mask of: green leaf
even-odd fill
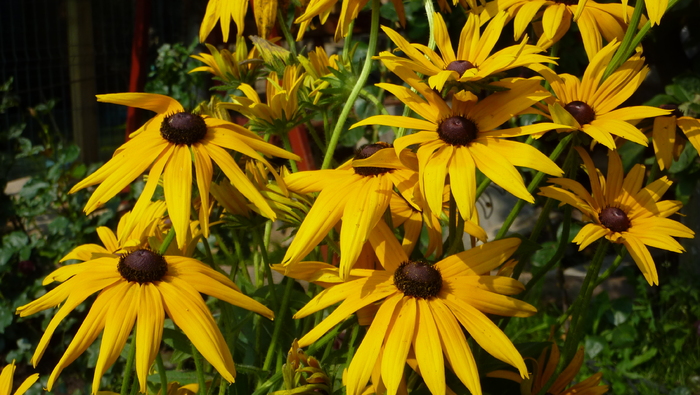
[[[598,355],[606,348],[607,344],[604,338],[599,336],[588,336],[585,340],[585,351],[587,358],[592,359]]]

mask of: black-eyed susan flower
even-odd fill
[[[245,171],[247,176],[256,186],[276,214],[279,220],[290,224],[299,225],[311,206],[311,198],[305,195],[291,193],[286,189],[275,183],[269,181],[270,170],[258,162],[250,160],[246,162]],[[212,183],[211,192],[217,201],[229,214],[250,217],[251,212],[261,213],[257,207],[249,203],[233,184],[225,180],[219,183]],[[280,176],[284,178],[290,174],[285,167],[280,167]]]
[[[260,303],[244,295],[230,279],[197,260],[183,256],[159,255],[146,244],[124,248],[110,229],[102,227],[97,230],[104,246],[93,244],[79,246],[62,260],[77,259],[85,262],[62,266],[44,278],[43,285],[58,281],[59,285],[36,300],[17,309],[18,314],[23,317],[62,305],[47,326],[31,360],[35,367],[44,353],[56,328],[73,310],[90,296],[99,291],[90,309],[64,354],[55,367],[47,382],[47,389],[51,390],[61,371],[87,349],[102,332],[100,351],[96,364],[92,388],[93,394],[98,391],[101,377],[119,356],[133,328],[136,327],[136,355],[135,364],[141,392],[146,392],[148,371],[160,349],[165,315],[169,316],[217,371],[229,382],[234,382],[235,369],[232,357],[226,343],[200,292],[271,318],[274,314]],[[140,239],[142,233],[134,232],[128,240]]]
[[[611,242],[621,244],[625,246],[650,285],[658,285],[658,277],[655,265],[647,246],[658,248],[678,253],[686,251],[673,237],[694,238],[694,232],[684,225],[667,217],[676,213],[683,206],[680,201],[660,200],[672,183],[665,176],[648,184],[642,188],[644,177],[644,166],[637,163],[625,177],[620,157],[616,151],[609,151],[607,179],[597,169],[587,152],[580,147],[576,147],[583,161],[590,180],[591,190],[590,194],[579,182],[565,178],[555,178],[548,181],[559,186],[548,186],[541,188],[540,194],[560,201],[580,210],[590,221],[579,232],[573,240],[581,250],[600,238],[604,237]]]
[[[352,269],[349,274],[351,279],[322,291],[293,317],[300,318],[341,302],[329,316],[299,340],[299,347],[309,346],[336,325],[366,306],[378,307],[365,336],[350,363],[345,379],[348,394],[359,394],[365,387],[381,355],[381,381],[385,384],[387,394],[397,394],[409,353],[415,355],[417,367],[429,390],[435,394],[446,394],[445,367],[449,366],[472,394],[481,395],[481,388],[476,364],[463,330],[465,329],[482,348],[496,358],[515,367],[523,378],[528,376],[523,359],[507,336],[485,314],[525,317],[533,315],[537,310],[525,302],[509,297],[522,291],[525,287],[517,280],[507,277],[490,276],[489,272],[511,256],[520,244],[520,240],[511,238],[490,242],[446,258],[434,264],[410,261],[393,235],[384,240],[383,248],[377,254],[385,270]],[[303,262],[287,271],[290,277],[306,279],[302,273],[308,273]],[[338,269],[325,263],[325,271],[338,273]],[[313,262],[316,267],[321,263]]]
[[[336,169],[298,172],[285,177],[285,182],[289,190],[300,193],[320,192],[311,209],[301,225],[283,259],[283,266],[291,266],[299,262],[315,248],[326,236],[331,229],[342,219],[340,234],[340,275],[345,279],[359,255],[363,245],[367,241],[372,230],[387,210],[395,186],[401,193],[414,184],[417,175],[415,167],[404,163],[415,163],[415,156],[409,150],[398,154],[386,143],[367,144],[358,150],[353,160],[347,162]],[[365,162],[361,168],[357,162],[371,158],[371,163]],[[399,155],[405,157],[399,161]]]
[[[258,71],[262,65],[262,61],[256,61],[257,51],[255,47],[248,51],[244,37],[237,37],[235,48],[233,52],[226,49],[219,50],[210,44],[205,44],[211,54],[204,53],[200,53],[191,57],[207,65],[194,68],[188,73],[201,72],[207,72],[227,83],[236,86],[242,83],[254,84]]]
[[[541,48],[526,44],[526,37],[520,45],[513,45],[492,53],[507,19],[507,14],[502,12],[491,20],[481,35],[480,30],[479,15],[469,13],[467,21],[462,30],[456,52],[450,40],[446,24],[440,14],[434,13],[433,20],[437,45],[440,54],[425,46],[410,43],[398,33],[388,27],[381,27],[388,36],[408,58],[400,57],[384,51],[377,57],[389,68],[393,70],[398,64],[429,77],[428,80],[430,87],[442,91],[443,87],[448,81],[471,82],[479,81],[491,75],[515,68],[536,63],[552,62],[552,58],[540,54]]]
[[[399,116],[373,116],[357,123],[351,127],[376,124],[416,129],[417,133],[398,138],[393,145],[398,152],[414,144],[420,144],[417,151],[420,176],[420,188],[431,211],[438,213],[442,212],[443,200],[443,190],[448,175],[450,189],[462,217],[466,220],[471,219],[475,204],[477,168],[494,182],[517,197],[532,203],[534,199],[525,187],[522,177],[513,166],[524,166],[554,175],[562,175],[562,170],[535,147],[505,138],[543,132],[563,126],[550,123],[541,123],[512,128],[497,129],[513,116],[527,109],[535,103],[548,97],[549,93],[541,89],[537,79],[506,79],[492,84],[508,90],[492,94],[480,101],[472,92],[460,91],[454,95],[450,105],[427,85],[419,81],[413,72],[404,68],[396,68],[397,73],[423,96],[423,99],[407,87],[389,84],[377,84],[382,88],[392,93],[424,119]]]
[[[667,110],[649,106],[634,106],[617,108],[634,93],[643,81],[649,70],[644,64],[644,58],[636,53],[606,79],[602,79],[606,68],[620,43],[610,43],[593,57],[582,78],[567,74],[558,75],[548,67],[535,66],[550,84],[556,98],[549,99],[549,110],[555,122],[569,125],[576,130],[581,130],[599,143],[611,149],[615,149],[614,135],[644,146],[648,145],[647,139],[641,131],[628,121],[669,114]]]
[[[588,59],[592,59],[603,46],[603,38],[608,42],[615,40],[621,41],[624,36],[627,26],[626,22],[633,12],[633,8],[622,4],[596,2],[592,0],[541,0],[536,1],[528,0],[495,0],[487,4],[487,12],[494,14],[505,9],[514,20],[514,36],[516,40],[520,38],[528,26],[533,20],[538,19],[537,30],[541,33],[536,46],[546,49],[559,41],[570,28],[572,20],[578,25]]]
[[[0,395],[22,395],[39,379],[39,373],[35,373],[26,378],[13,394],[12,392],[13,384],[13,378],[16,367],[15,364],[15,359],[10,364],[5,366],[0,374]]]
[[[271,166],[258,152],[299,161],[298,156],[268,143],[254,133],[237,124],[188,112],[175,100],[167,96],[147,93],[121,93],[116,94],[98,95],[98,101],[136,107],[154,111],[157,115],[131,135],[131,139],[117,149],[112,159],[72,188],[71,193],[92,185],[100,184],[95,190],[88,201],[84,210],[89,214],[118,193],[149,168],[148,180],[133,210],[133,214],[125,226],[130,231],[149,203],[161,178],[169,215],[176,233],[178,246],[183,247],[190,219],[192,182],[196,181],[202,208],[209,208],[209,190],[213,174],[212,159],[231,182],[269,218],[274,219],[275,213],[234,161],[227,149],[234,150]],[[208,236],[208,210],[200,210],[199,218],[204,234]]]
[[[671,166],[672,160],[679,157],[685,143],[682,139],[678,138],[677,130],[682,133],[698,152],[700,152],[700,120],[692,117],[684,116],[677,106],[673,105],[664,105],[660,107],[672,111],[671,115],[655,117],[652,129],[652,138],[655,155],[661,171]]]
[[[328,55],[322,46],[318,46],[314,50],[309,52],[307,57],[300,55],[297,58],[306,71],[304,83],[311,89],[309,96],[313,98],[313,103],[317,104],[322,95],[322,90],[330,86],[330,83],[322,78],[332,75],[331,70],[339,70],[338,64],[340,60],[338,54]]]
[[[270,72],[267,79],[266,92],[266,103],[262,102],[256,90],[248,84],[242,84],[237,88],[244,93],[245,97],[239,96],[231,96],[232,102],[222,102],[219,107],[237,111],[249,119],[249,126],[252,130],[278,134],[285,133],[305,121],[305,113],[299,106],[299,100],[298,93],[304,79],[304,69],[296,65],[290,65],[285,67],[284,75],[280,78],[275,72]]]
[[[207,6],[204,17],[200,26],[199,35],[199,41],[203,43],[219,21],[222,30],[224,43],[228,41],[231,22],[233,20],[237,28],[237,35],[240,36],[243,34],[245,19],[248,7],[248,0],[209,0]]]
[[[544,349],[536,361],[531,359],[534,363],[532,374],[529,378],[524,379],[514,372],[502,370],[487,373],[487,377],[502,378],[520,383],[521,395],[530,395],[539,394],[555,373],[560,359],[560,353],[557,344],[553,342],[551,346]],[[556,395],[599,395],[607,393],[608,385],[600,385],[603,373],[599,372],[574,385],[569,386],[576,377],[584,361],[584,348],[580,347],[572,360],[559,374],[546,391],[547,394]]]

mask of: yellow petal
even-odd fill
[[[403,298],[403,294],[397,293],[384,301],[380,307],[362,342],[358,348],[349,366],[345,381],[348,395],[358,395],[361,393],[369,379],[378,357],[388,328],[392,320],[393,313],[397,305]]]
[[[498,266],[511,256],[517,249],[521,242],[519,238],[507,238],[483,244],[462,252],[449,256],[435,264],[443,277],[450,277],[460,275],[481,275],[489,272]]]
[[[459,321],[467,330],[477,343],[487,352],[496,358],[515,367],[519,370],[521,377],[527,377],[527,368],[522,357],[505,333],[481,312],[472,306],[463,302],[451,295],[447,294],[445,299],[442,299]]]
[[[230,351],[210,312],[199,294],[188,286],[187,282],[176,277],[167,276],[165,280],[155,283],[162,296],[166,312],[173,321],[185,334],[206,360],[230,383],[234,381],[235,369]]]
[[[654,261],[647,247],[638,238],[631,236],[626,236],[622,242],[641,271],[649,285],[659,285],[658,276]]]
[[[381,375],[388,394],[395,394],[401,381],[408,353],[414,334],[416,319],[416,299],[412,297],[405,297],[397,305],[389,328],[387,332],[384,348],[385,348],[381,363]]]
[[[140,391],[146,394],[148,376],[148,372],[153,361],[160,350],[163,328],[165,313],[161,297],[156,287],[151,283],[145,283],[138,286],[139,293],[137,297],[137,301],[139,305],[136,326],[136,370],[140,385]]]
[[[440,337],[441,344],[445,357],[457,376],[473,395],[480,395],[482,394],[477,366],[462,329],[453,314],[440,298],[434,298],[429,303],[435,317],[435,321]]]
[[[433,315],[431,307],[432,303],[422,298],[417,298],[417,315],[416,324],[413,341],[413,348],[415,351],[417,361],[420,368],[420,372],[429,390],[434,394],[442,394],[446,392],[445,377],[444,360],[438,328],[436,324],[436,319]]]

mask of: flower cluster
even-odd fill
[[[83,211],[93,213],[138,179],[145,182],[129,212],[121,217],[116,231],[104,226],[95,230],[103,244],[78,245],[42,283],[59,285],[17,310],[21,318],[60,306],[48,323],[30,361],[37,366],[57,329],[84,301],[91,305],[45,385],[52,391],[62,371],[101,337],[91,389],[96,394],[131,337],[125,377],[134,369],[140,392],[147,392],[154,362],[163,390],[181,391],[167,381],[161,354],[165,328],[182,333],[193,349],[184,351],[171,341],[167,346],[194,356],[198,382],[194,390],[205,391],[206,359],[220,393],[237,378],[234,357],[243,354],[245,380],[261,393],[329,393],[341,382],[347,394],[406,393],[423,384],[432,393],[490,393],[484,377],[517,382],[525,393],[605,393],[600,373],[567,389],[583,362],[580,324],[609,244],[615,244],[617,257],[629,253],[650,285],[661,283],[650,247],[680,253],[685,250],[676,238],[694,238],[694,231],[672,217],[682,209],[681,201],[664,198],[672,183],[670,175],[647,175],[645,165],[633,162],[626,173],[618,149],[623,144],[650,145],[643,126],[650,124],[656,157],[654,173],[668,169],[681,148],[676,137],[676,126],[699,148],[699,120],[665,108],[628,104],[649,72],[642,47],[635,48],[624,35],[650,23],[659,24],[667,2],[646,1],[651,22],[641,15],[642,1],[634,9],[625,3],[508,0],[440,2],[440,13],[428,6],[430,40],[415,42],[399,29],[411,28],[408,7],[400,0],[382,5],[396,14],[396,23],[379,28],[380,0],[341,0],[339,17],[333,15],[337,0],[305,0],[292,20],[293,4],[274,1],[251,1],[259,33],[251,52],[242,33],[249,2],[210,0],[198,37],[204,42],[219,21],[226,42],[234,20],[237,30],[236,48],[226,49],[207,44],[208,52],[192,56],[205,64],[190,71],[209,73],[226,90],[191,111],[169,96],[136,92],[98,95],[97,101],[146,109],[156,114],[124,142],[104,165],[72,187],[71,193],[88,188],[92,194]],[[535,286],[518,279],[557,204],[577,209],[564,211],[566,230],[573,219],[583,224],[573,241],[582,250],[597,242],[599,246],[573,309],[568,336],[550,337],[541,355],[520,348],[504,331],[511,317],[529,318],[539,311],[521,295]],[[518,201],[496,235],[485,228],[484,195],[489,187]],[[559,71],[558,41],[579,33],[587,59],[582,76]],[[335,40],[346,40],[338,54],[320,46],[308,50],[304,35],[336,17]],[[361,70],[354,60],[353,27],[362,15],[370,15],[369,42]],[[529,236],[512,234],[510,227],[525,203],[543,207]],[[297,162],[312,163],[318,154],[324,156],[321,170],[298,171]],[[556,341],[564,338],[563,371],[555,369],[561,356]],[[387,51],[376,51],[380,32],[386,34]],[[269,37],[279,30],[289,41],[297,28],[297,43]],[[282,345],[294,344],[282,367]],[[403,107],[401,116],[385,107],[388,102]],[[607,175],[595,164],[607,156]],[[501,34],[511,22],[515,38]],[[371,71],[376,71],[377,84],[367,83]]]

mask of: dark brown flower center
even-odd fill
[[[407,296],[412,296],[417,298],[430,299],[438,295],[442,287],[442,278],[438,269],[428,263],[424,262],[407,261],[401,264],[394,274],[394,283],[397,288]]]
[[[478,129],[474,122],[462,116],[453,116],[443,120],[438,127],[438,134],[443,141],[449,144],[457,146],[467,146],[477,137]]]
[[[451,63],[447,65],[446,70],[455,71],[459,74],[460,78],[464,73],[464,72],[468,70],[476,67],[470,61],[464,60],[456,60],[451,62]]]
[[[683,116],[683,114],[676,104],[663,104],[659,106],[662,109],[670,110],[673,112],[670,115],[678,118]]]
[[[588,124],[595,119],[595,113],[593,109],[587,104],[581,101],[572,101],[563,108],[568,111],[576,120],[581,126]]]
[[[142,283],[160,281],[167,272],[168,268],[165,258],[161,255],[147,249],[141,249],[122,255],[118,264],[118,270],[122,277],[128,281],[132,281]]]
[[[620,232],[627,231],[631,225],[629,219],[627,215],[624,211],[619,208],[613,207],[608,207],[603,209],[599,215],[600,223],[604,226],[610,230],[614,232]]]
[[[355,153],[354,160],[358,160],[365,159],[370,157],[377,152],[382,149],[388,148],[392,148],[393,146],[387,143],[383,142],[378,142],[373,144],[367,144],[359,148]],[[386,173],[393,170],[389,168],[377,167],[353,167],[356,174],[364,176],[374,176]]]
[[[166,116],[161,124],[160,132],[162,137],[166,140],[174,144],[182,144],[191,145],[200,141],[206,136],[207,128],[205,121],[201,116],[185,112],[181,112]]]

